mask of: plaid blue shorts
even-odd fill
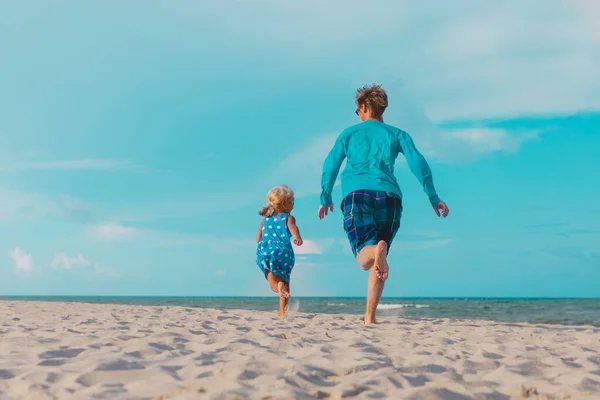
[[[364,190],[359,190],[349,194],[342,200],[341,209],[344,214],[344,220],[343,225],[355,257],[362,248],[368,245],[374,245],[383,239],[388,245],[388,251],[395,236],[400,226],[401,215],[403,210],[401,197],[384,191]]]

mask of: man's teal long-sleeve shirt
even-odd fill
[[[434,187],[432,175],[429,165],[421,153],[416,148],[409,134],[399,129],[376,120],[368,120],[345,129],[338,137],[323,166],[321,185],[322,191],[320,201],[322,206],[333,204],[332,191],[334,185],[342,163],[347,158],[346,165],[341,175],[342,191],[344,197],[351,192],[359,190],[377,190],[395,194],[402,198],[402,192],[394,175],[395,160],[400,152],[404,155],[411,171],[419,181],[433,206],[441,202]]]

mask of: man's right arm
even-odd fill
[[[326,158],[322,169],[321,186],[322,190],[320,198],[320,202],[321,206],[327,206],[333,204],[332,195],[332,191],[342,163],[346,156],[344,150],[342,142],[342,134],[337,138],[333,147]]]

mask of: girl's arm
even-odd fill
[[[294,239],[294,244],[301,246],[303,242],[303,241],[300,235],[299,229],[296,224],[296,218],[291,215],[289,215],[287,226],[291,233]]]
[[[262,219],[260,223],[258,231],[256,237],[256,242],[259,243],[262,236],[262,231],[264,219]]]

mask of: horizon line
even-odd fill
[[[81,295],[4,295],[0,294],[0,300],[12,298],[112,298],[135,298],[178,299],[223,299],[246,298],[269,299],[275,296],[258,296],[252,295],[242,296],[220,295],[216,296],[204,295],[119,295],[89,295],[91,294]],[[450,299],[461,300],[600,300],[600,296],[583,297],[569,296],[554,296],[550,297],[542,296],[388,296],[380,298],[382,299],[431,300],[437,300],[441,299],[446,300]],[[365,296],[293,296],[294,298],[317,299],[365,299]]]

